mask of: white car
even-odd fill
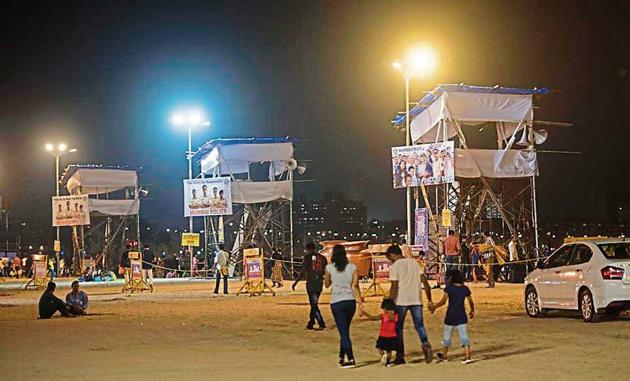
[[[622,311],[630,309],[630,241],[620,240],[580,241],[566,244],[558,249],[525,278],[525,309],[529,317],[538,317],[551,309],[574,310],[580,311],[585,322],[595,322],[601,314],[616,316]]]

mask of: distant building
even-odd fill
[[[308,200],[305,196],[300,196],[295,199],[293,208],[294,218],[294,228],[296,244],[307,240],[318,241],[328,239],[354,239],[366,232],[367,214],[367,207],[363,202],[347,199],[341,192],[326,192],[321,200]]]

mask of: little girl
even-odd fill
[[[448,301],[448,305],[444,323],[443,351],[437,355],[440,360],[447,362],[452,333],[455,328],[458,329],[460,342],[465,349],[465,359],[461,362],[464,364],[472,363],[470,347],[467,330],[467,317],[465,309],[465,300],[468,300],[470,308],[469,316],[472,320],[474,316],[474,304],[471,295],[470,289],[464,285],[463,274],[457,270],[453,270],[449,272],[450,277],[447,282],[442,299],[436,304],[430,303],[429,308],[432,314],[438,308],[443,305]]]
[[[396,328],[398,320],[398,315],[395,311],[396,306],[393,300],[389,299],[384,299],[381,304],[382,313],[378,316],[371,315],[364,311],[361,313],[371,320],[380,320],[381,322],[379,336],[376,343],[376,347],[381,355],[381,365],[388,366],[391,362],[392,356],[392,352],[398,349],[398,340]]]

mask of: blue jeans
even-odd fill
[[[446,271],[453,269],[457,269],[459,265],[459,256],[457,255],[446,255],[445,258]]]
[[[312,328],[316,321],[320,327],[325,327],[325,323],[322,315],[320,310],[318,306],[318,302],[321,292],[308,292],[308,296],[310,307],[310,312],[309,317],[308,326]]]
[[[399,319],[396,327],[399,343],[399,350],[397,350],[396,359],[404,359],[404,344],[403,331],[404,323],[407,311],[410,311],[416,332],[417,332],[422,344],[428,343],[428,337],[423,321],[422,305],[415,305],[413,306],[396,306],[396,311],[399,317]]]
[[[458,329],[461,345],[465,347],[469,345],[469,340],[467,330],[467,324],[461,324],[456,326],[448,325],[444,325],[444,333],[443,344],[445,348],[449,348],[451,343],[452,331],[456,328]]]
[[[352,345],[350,337],[350,328],[351,322],[356,310],[356,300],[345,300],[343,301],[337,302],[330,305],[332,312],[340,337],[340,346],[339,357],[342,361],[345,355],[349,361],[354,359],[352,348]]]

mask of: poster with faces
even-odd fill
[[[395,189],[402,188],[419,186],[424,183],[424,186],[451,183],[455,181],[454,148],[454,142],[451,141],[437,143],[414,145],[415,146],[392,147],[393,186]]]

